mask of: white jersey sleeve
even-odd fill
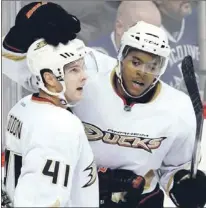
[[[191,164],[192,153],[194,145],[196,129],[196,121],[195,114],[193,109],[192,104],[188,96],[186,96],[184,100],[177,100],[178,104],[176,105],[180,105],[182,106],[178,106],[179,112],[174,113],[177,117],[175,125],[175,127],[173,130],[173,134],[176,135],[173,143],[169,151],[163,161],[162,165],[160,169],[160,182],[167,194],[173,185],[173,177],[176,172],[181,169],[189,169]]]
[[[14,207],[63,207],[71,205],[70,201],[72,185],[74,176],[74,172],[81,150],[80,134],[75,132],[79,132],[79,128],[80,122],[70,128],[69,121],[63,125],[52,125],[48,128],[41,124],[41,126],[33,126],[34,130],[30,135],[30,140],[22,143],[22,164],[21,173],[14,194]],[[15,157],[15,153],[11,154]]]
[[[2,46],[2,71],[4,75],[5,75],[12,80],[17,83],[24,87],[26,89],[32,92],[37,92],[38,90],[38,88],[35,81],[35,78],[33,77],[28,69],[26,61],[26,54],[24,53],[16,53],[8,50],[3,47],[3,43]]]

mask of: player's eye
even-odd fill
[[[141,65],[141,62],[137,60],[133,60],[132,63],[136,68],[137,66]]]
[[[73,68],[72,71],[74,72],[78,72],[79,70],[77,68]]]
[[[70,72],[78,73],[79,72],[79,68],[74,68],[70,69]]]
[[[157,63],[151,63],[153,64],[148,64],[147,67],[150,71],[153,71],[157,70],[158,66],[157,68]]]

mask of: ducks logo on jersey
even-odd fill
[[[148,135],[140,134],[140,136],[135,133],[118,132],[111,130],[103,131],[99,128],[98,127],[88,123],[83,122],[87,136],[89,141],[97,141],[102,140],[104,143],[116,145],[127,147],[143,149],[151,153],[153,149],[155,149],[159,148],[163,140],[164,140],[168,137],[150,138],[149,139]]]

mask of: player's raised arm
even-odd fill
[[[24,87],[26,89],[32,92],[37,92],[38,90],[37,86],[36,85],[35,80],[29,70],[26,62],[26,53],[16,53],[9,50],[8,50],[2,46],[2,70],[3,74],[10,78],[10,79]]]
[[[78,19],[74,16],[67,13],[62,7],[57,4],[50,2],[32,2],[23,7],[19,12],[16,17],[15,24],[9,31],[2,40],[2,69],[3,73],[11,79],[19,84],[28,90],[34,92],[38,92],[38,86],[36,86],[36,83],[28,69],[26,62],[26,54],[29,47],[34,41],[40,38],[44,38],[50,45],[56,46],[60,43],[66,43],[70,40],[76,39],[76,35],[80,30],[80,23]]]

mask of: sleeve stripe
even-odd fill
[[[9,53],[2,53],[2,56],[8,59],[15,61],[20,61],[25,59],[27,57],[25,56],[19,56]]]

